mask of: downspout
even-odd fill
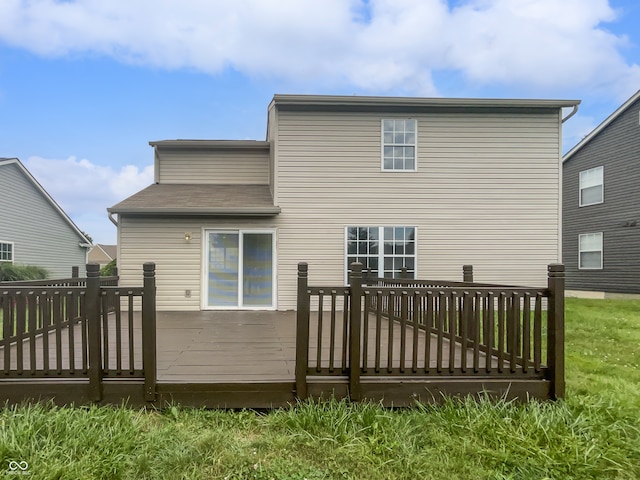
[[[118,227],[118,222],[113,218],[113,214],[112,212],[108,212],[108,217],[111,222],[117,227]]]
[[[577,113],[578,109],[578,104],[573,105],[573,109],[567,116],[562,119],[562,123],[564,123],[573,116]]]

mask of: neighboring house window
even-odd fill
[[[13,243],[4,242],[0,242],[0,262],[13,262]]]
[[[584,206],[603,203],[603,166],[590,169],[589,170],[581,171],[579,175],[580,189],[580,206]]]
[[[372,276],[381,276],[389,278],[399,278],[402,267],[406,267],[408,276],[415,279],[416,249],[416,228],[403,226],[389,227],[352,226],[346,228],[346,262],[348,271],[350,263],[357,262],[363,263],[363,268],[369,269]]]
[[[417,127],[415,119],[382,119],[382,141],[383,145],[382,164],[383,171],[412,171],[416,170],[416,147]]]
[[[579,269],[603,269],[603,233],[591,233],[589,234],[583,234],[579,235]]]

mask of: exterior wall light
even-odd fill
[[[192,238],[192,233],[190,232],[185,232],[184,234],[184,238],[185,242],[190,242]]]

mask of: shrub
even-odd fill
[[[0,263],[0,281],[11,281],[34,280],[44,279],[49,277],[49,273],[45,268],[37,266],[27,265],[19,265],[8,263]]]
[[[117,268],[117,259],[114,259],[100,269],[100,275],[102,276],[114,276],[116,268]]]

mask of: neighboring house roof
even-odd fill
[[[222,185],[200,184],[154,184],[106,210],[110,213],[133,215],[137,214],[152,215],[228,216],[272,216],[280,213],[280,208],[274,205],[272,196],[268,185]]]
[[[117,245],[95,244],[89,252],[90,258],[92,254],[96,249],[102,252],[107,259],[112,260],[117,257]]]
[[[91,246],[91,243],[71,219],[40,184],[26,168],[17,158],[0,158],[0,168],[9,165],[16,165],[24,175],[29,182],[32,183],[35,188],[51,205],[59,214],[66,223],[73,229],[80,239],[80,246],[88,248]]]
[[[639,90],[615,111],[610,115],[599,125],[570,150],[563,156],[563,162],[567,161],[579,151],[604,129],[621,115],[638,100],[640,100],[640,90]]]

